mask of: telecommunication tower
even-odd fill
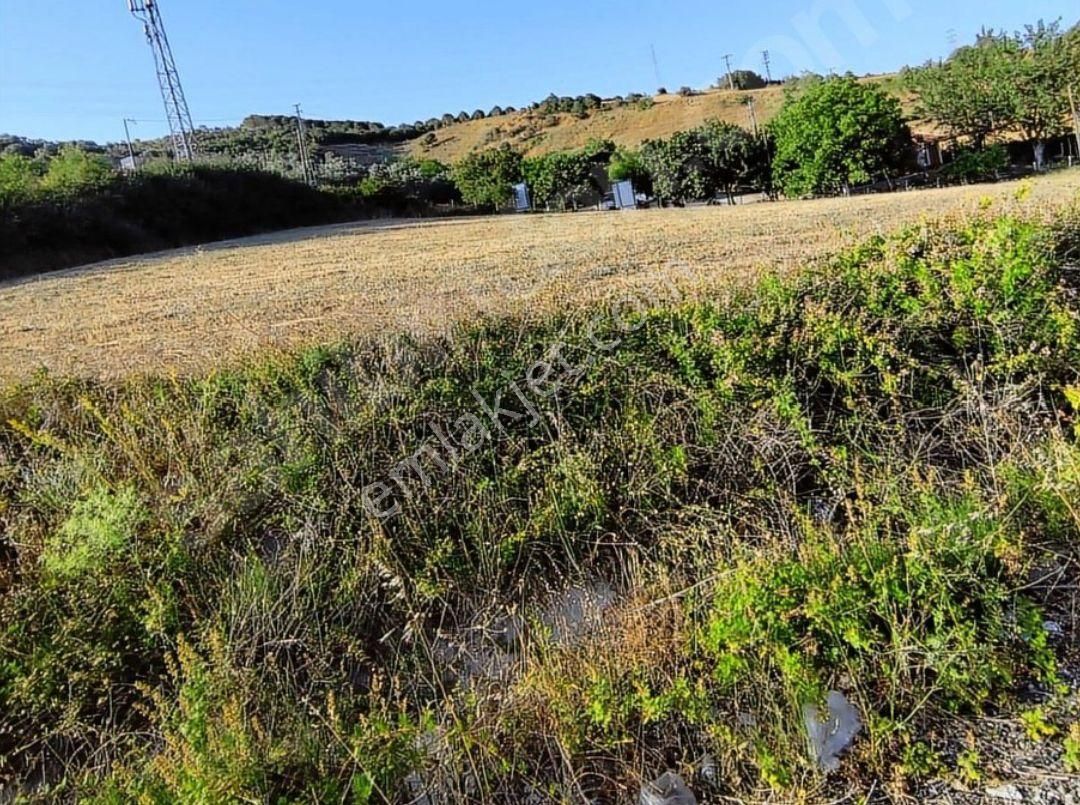
[[[174,157],[177,161],[191,161],[195,155],[194,128],[175,62],[156,0],[128,0],[129,10],[134,17],[143,23],[148,42],[153,50],[157,75],[163,99],[173,147]]]

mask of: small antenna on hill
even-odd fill
[[[169,125],[174,157],[178,161],[191,161],[195,155],[195,134],[189,109],[181,84],[179,75],[156,0],[128,0],[130,13],[143,24],[148,42],[153,50],[157,75]]]
[[[661,79],[656,51],[654,45],[650,43],[651,54],[655,77],[657,86],[660,87],[663,83]]]
[[[735,90],[734,77],[732,71],[732,54],[726,54],[723,58],[726,66],[729,89]]]
[[[767,82],[772,83],[771,64],[770,52],[767,50],[762,51],[763,65],[765,70]]]

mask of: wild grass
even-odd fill
[[[1059,696],[1061,658],[1042,623],[1076,574],[1080,461],[1077,439],[1080,213],[1064,209],[1052,218],[988,213],[875,238],[823,265],[734,290],[723,300],[696,299],[596,321],[573,309],[532,323],[504,318],[472,324],[449,337],[337,343],[197,376],[100,381],[42,377],[5,390],[0,412],[0,775],[28,800],[358,802],[623,802],[666,768],[682,772],[702,796],[789,801],[906,790],[922,774],[973,773],[969,755],[950,768],[937,729],[959,715],[1008,711],[1023,683]],[[554,346],[583,372],[559,394],[533,397],[536,424],[507,424],[444,472],[428,464],[428,485],[409,477],[397,517],[374,517],[363,493],[425,442],[434,423],[452,423],[522,375]],[[801,712],[833,689],[846,693],[867,726],[830,778],[809,753]],[[1054,738],[1074,758],[1076,731],[1065,724]]]

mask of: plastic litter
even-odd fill
[[[822,768],[827,771],[834,771],[839,768],[840,757],[851,745],[862,726],[858,712],[842,693],[833,690],[827,697],[827,711],[823,716],[815,705],[808,704],[803,706],[804,721],[809,735],[812,752]]]
[[[719,782],[719,772],[716,761],[711,754],[705,753],[697,763],[697,775],[702,781],[710,786],[717,786]]]
[[[661,775],[657,780],[643,785],[640,794],[640,805],[697,805],[697,799],[687,786],[682,778],[676,773],[668,771]]]

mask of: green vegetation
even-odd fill
[[[689,200],[711,199],[722,193],[731,201],[738,187],[763,189],[768,186],[768,142],[763,138],[757,137],[739,127],[713,120],[696,130],[677,133],[667,140],[647,141],[641,148],[641,161],[649,172],[654,192],[660,198],[679,203]]]
[[[1018,131],[1032,144],[1035,164],[1043,165],[1045,142],[1070,130],[1069,90],[1080,97],[1080,26],[1064,32],[1058,24],[1039,23],[1013,35],[986,30],[979,35],[974,45],[960,48],[945,61],[906,72],[907,84],[918,94],[921,115],[942,125],[955,135],[968,138],[976,151],[981,151],[992,135]]]
[[[977,753],[951,759],[940,738],[953,713],[1021,714],[1011,695],[1028,682],[1056,691],[1057,659],[1040,611],[1068,586],[1033,569],[1050,561],[1074,574],[1080,530],[1075,502],[1080,496],[1080,309],[1071,257],[1080,241],[1080,209],[1044,221],[987,215],[884,237],[788,280],[768,279],[723,301],[682,303],[675,297],[536,324],[491,320],[437,341],[342,344],[271,358],[197,378],[139,378],[113,384],[42,376],[0,396],[0,779],[45,780],[32,798],[81,798],[102,802],[400,802],[428,793],[434,801],[625,800],[666,763],[687,770],[708,752],[716,773],[690,779],[708,797],[808,799],[823,776],[808,752],[800,708],[842,689],[867,725],[843,763],[846,783],[865,793],[885,779],[898,795],[919,774],[979,775]],[[613,592],[600,629],[579,618],[561,626],[549,614],[561,591],[602,581]],[[1076,762],[1077,731],[1047,708],[1021,718]],[[482,410],[477,399],[510,411],[467,451],[459,421]],[[398,515],[379,520],[365,503],[365,490],[390,478]],[[460,446],[443,468],[420,449],[436,423]],[[534,414],[507,388],[516,381]]]
[[[317,189],[272,173],[209,163],[177,165],[161,162],[148,165],[135,174],[122,174],[103,156],[71,146],[60,149],[54,156],[27,157],[11,153],[0,156],[0,279],[109,258],[294,227],[390,215],[411,215],[431,211],[433,205],[451,203],[460,199],[446,167],[432,161],[417,163],[408,160],[372,167],[358,185]]]
[[[900,172],[911,160],[911,135],[904,121],[899,102],[879,87],[860,83],[852,75],[805,82],[789,91],[783,107],[769,127],[776,143],[773,173],[776,184],[789,196],[835,193],[855,185],[868,183]]]
[[[523,179],[523,163],[521,154],[509,146],[505,145],[499,148],[473,153],[453,167],[453,179],[465,201],[478,207],[496,210],[508,203],[513,198],[513,186]]]
[[[563,210],[576,208],[583,198],[598,191],[597,183],[593,175],[593,163],[588,154],[583,152],[558,152],[524,160],[522,176],[531,189],[534,203],[541,207]]]

